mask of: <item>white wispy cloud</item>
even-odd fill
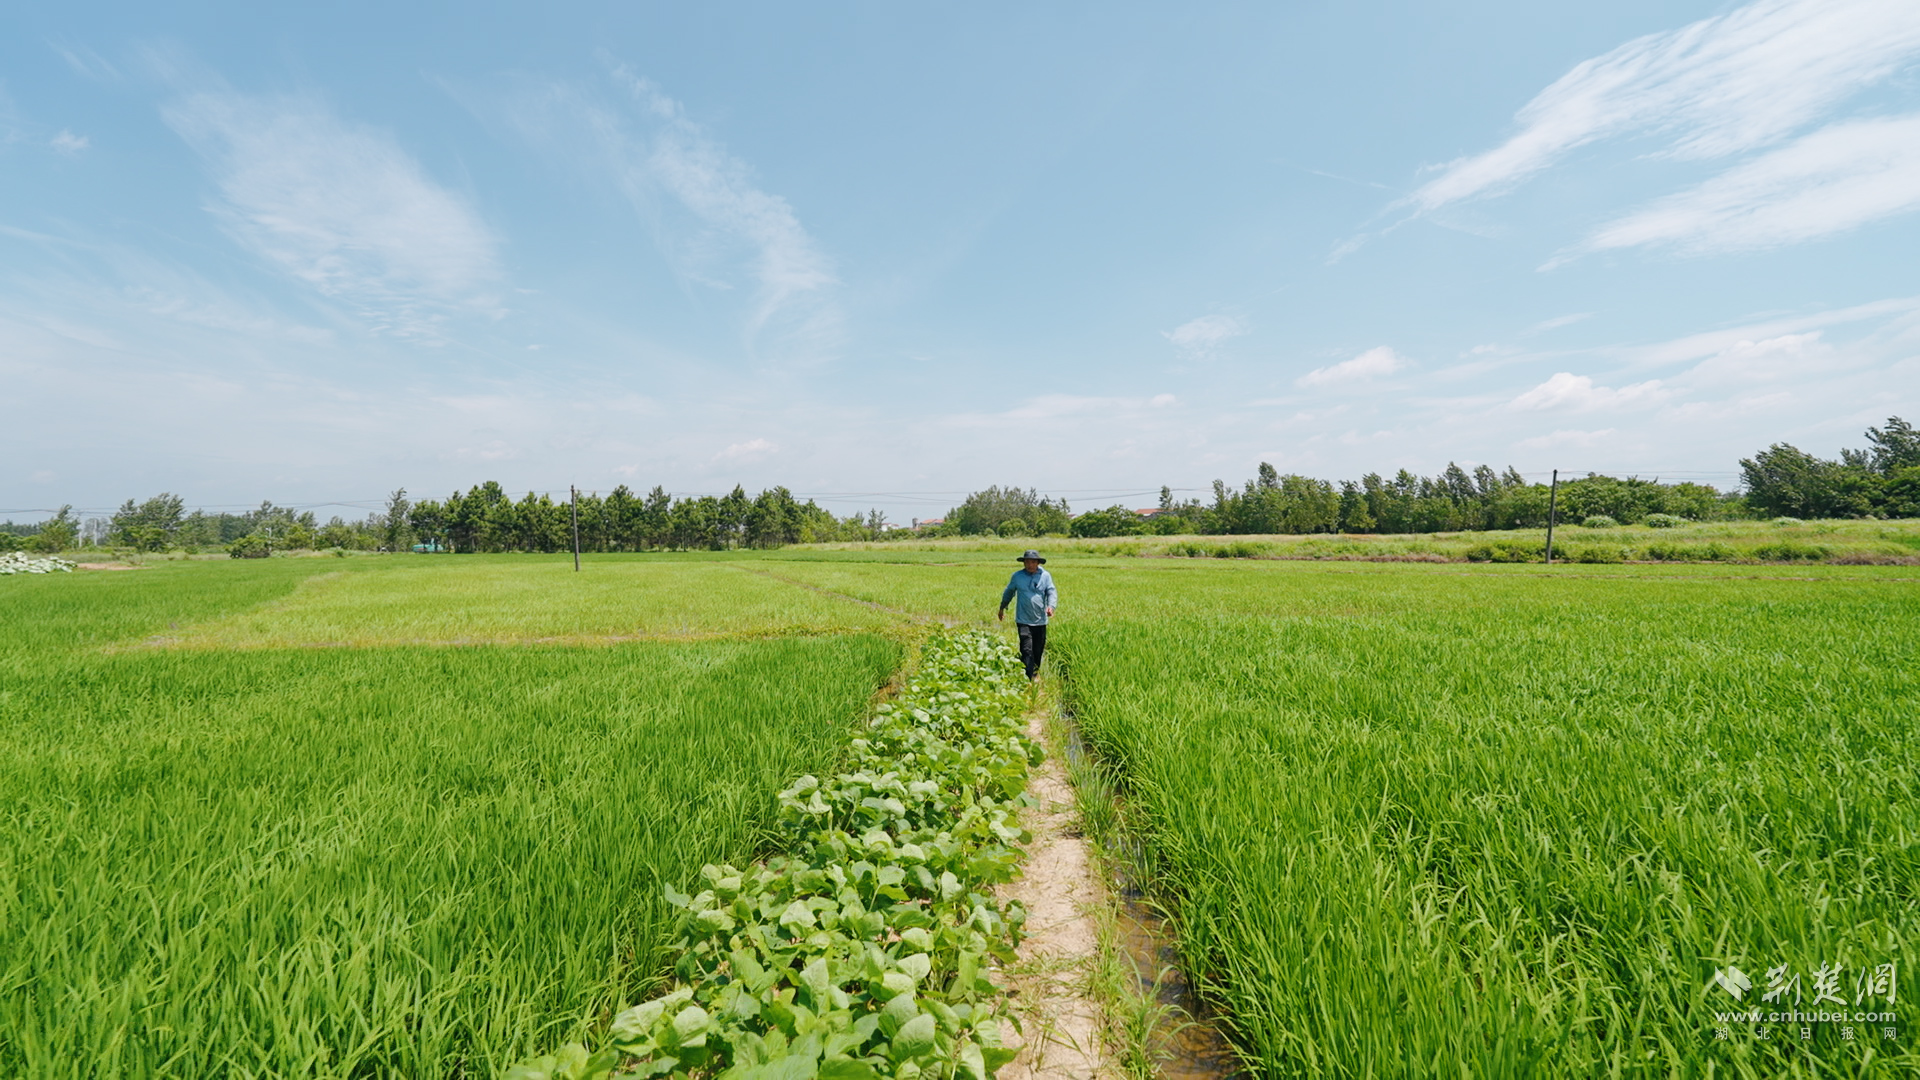
[[[1697,385],[1724,384],[1743,386],[1797,376],[1802,376],[1844,365],[1834,349],[1821,340],[1821,331],[1816,330],[1803,333],[1787,334],[1756,340],[1742,338],[1702,361],[1682,376],[1688,383]]]
[[[1920,321],[1920,297],[1904,297],[1881,300],[1827,311],[1765,319],[1761,321],[1701,332],[1653,344],[1609,351],[1626,366],[1639,369],[1656,368],[1705,360],[1749,343],[1782,339],[1827,328],[1879,324],[1876,335],[1895,333]]]
[[[1516,117],[1520,130],[1495,149],[1448,163],[1402,203],[1424,213],[1464,199],[1501,193],[1555,163],[1571,150],[1603,138],[1632,133],[1656,133],[1669,138],[1668,153],[1683,158],[1711,159],[1749,151],[1787,137],[1859,90],[1889,77],[1920,53],[1920,7],[1907,0],[1764,0],[1672,31],[1644,36],[1578,65],[1528,103]]]
[[[1607,428],[1596,430],[1557,430],[1549,434],[1520,440],[1514,445],[1524,449],[1546,449],[1563,446],[1589,448],[1601,445],[1617,433],[1615,428]]]
[[[1212,314],[1196,318],[1162,335],[1187,357],[1196,359],[1208,356],[1224,342],[1247,333],[1248,329],[1243,321],[1233,316],[1221,314]]]
[[[1383,345],[1366,351],[1346,361],[1313,370],[1295,380],[1296,384],[1303,387],[1328,386],[1369,380],[1393,374],[1408,367],[1409,363],[1390,348]]]
[[[1584,244],[1585,251],[1661,245],[1692,253],[1750,250],[1815,239],[1850,230],[1872,221],[1920,208],[1920,115],[1836,123],[1742,164],[1687,191],[1668,196],[1597,230]]]
[[[460,311],[498,315],[498,304],[490,291],[499,276],[497,240],[468,200],[434,182],[390,133],[344,121],[314,99],[250,97],[225,90],[185,94],[164,109],[165,121],[204,156],[221,194],[213,208],[234,241],[321,294],[350,305],[377,330],[429,342],[440,340],[447,316]]]
[[[750,440],[729,445],[713,457],[716,462],[746,462],[763,458],[777,451],[777,445],[766,438],[755,438]]]
[[[1544,320],[1533,325],[1530,329],[1536,332],[1556,329],[1577,323],[1592,317],[1593,312],[1582,312],[1564,315]],[[1483,350],[1492,351],[1490,347],[1482,346],[1475,348],[1474,352],[1479,352]]]
[[[583,138],[592,170],[605,170],[655,233],[656,241],[682,278],[725,291],[739,280],[753,289],[744,327],[748,348],[757,352],[762,339],[772,339],[776,350],[796,359],[816,359],[834,352],[842,338],[843,315],[834,295],[839,282],[832,260],[818,246],[787,199],[760,187],[751,166],[689,116],[684,106],[653,83],[620,66],[610,72],[621,93],[615,98],[580,84],[548,84],[523,95],[508,111],[523,136],[549,144],[567,137]]]
[[[112,81],[121,78],[118,68],[90,48],[58,40],[48,41],[49,48],[62,58],[74,73],[98,81]]]
[[[50,140],[49,144],[53,149],[62,153],[73,154],[86,149],[90,146],[90,139],[63,129]]]
[[[1665,397],[1662,380],[1651,380],[1616,388],[1599,385],[1590,377],[1561,372],[1516,397],[1509,403],[1509,408],[1520,411],[1541,411],[1552,410],[1589,411],[1644,403]]]
[[[1136,397],[1057,394],[1037,395],[1010,409],[991,413],[973,412],[958,413],[944,418],[942,423],[959,428],[1000,427],[1017,428],[1030,427],[1036,422],[1074,422],[1083,418],[1097,418],[1101,423],[1128,416],[1138,418],[1149,410],[1161,410],[1178,403],[1174,395],[1162,393],[1145,398]]]

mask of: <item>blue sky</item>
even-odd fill
[[[1907,0],[1784,0],[1747,4],[1625,2],[1606,5],[1339,3],[1157,5],[129,4],[8,5],[0,35],[0,510],[103,506],[169,489],[202,506],[370,500],[397,485],[426,496],[496,478],[515,491],[662,485],[683,493],[785,484],[844,513],[879,505],[900,521],[950,507],[953,493],[1005,482],[1065,493],[1079,509],[1251,475],[1258,463],[1330,478],[1458,463],[1733,481],[1738,458],[1782,439],[1829,456],[1890,415],[1920,416],[1920,7]]]

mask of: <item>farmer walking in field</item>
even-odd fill
[[[1014,572],[1002,596],[997,617],[1003,622],[1008,604],[1017,600],[1015,612],[1021,658],[1029,680],[1037,680],[1045,649],[1048,621],[1054,612],[1058,593],[1050,574],[1041,567],[1046,561],[1036,550],[1028,549],[1020,558],[1023,568]]]

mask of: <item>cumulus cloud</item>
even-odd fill
[[[1224,342],[1247,333],[1248,329],[1240,319],[1228,315],[1214,314],[1199,317],[1162,334],[1181,352],[1191,358],[1202,358],[1210,355]]]
[[[1296,384],[1305,387],[1329,386],[1364,381],[1392,374],[1408,367],[1408,362],[1386,346],[1379,346],[1340,363],[1315,369],[1297,379]]]
[[[1618,407],[1652,401],[1665,396],[1662,381],[1650,380],[1616,389],[1596,384],[1591,377],[1562,372],[1514,398],[1508,407],[1521,411],[1538,411],[1557,410],[1586,411]]]
[[[1750,250],[1819,238],[1851,230],[1869,222],[1920,208],[1920,114],[1831,125],[1740,165],[1689,190],[1670,195],[1597,230],[1584,244],[1586,251],[1660,245],[1691,253]]]
[[[1419,211],[1508,190],[1580,146],[1603,138],[1635,132],[1664,134],[1675,157],[1709,159],[1743,152],[1781,140],[1859,90],[1890,77],[1920,53],[1920,9],[1908,0],[1765,0],[1670,31],[1644,36],[1578,65],[1528,103],[1516,117],[1520,129],[1498,148],[1448,163],[1404,201]]]
[[[498,275],[496,239],[467,200],[434,182],[389,133],[341,120],[316,99],[251,97],[225,91],[188,93],[165,108],[165,121],[205,157],[222,196],[213,208],[237,243],[323,295],[350,304],[379,331],[436,342],[446,315],[459,309],[498,313],[488,289]]]

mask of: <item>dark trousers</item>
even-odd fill
[[[1047,625],[1018,624],[1019,651],[1027,676],[1031,679],[1036,677],[1040,669],[1046,645]]]

